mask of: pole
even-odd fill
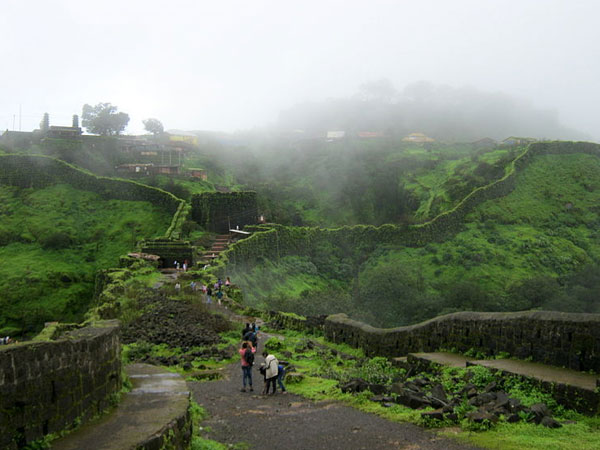
[[[22,124],[21,117],[22,119],[21,111],[22,107],[21,109],[21,103],[19,106],[19,131],[21,131],[21,122]]]

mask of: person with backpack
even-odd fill
[[[257,349],[247,342],[243,342],[242,347],[238,350],[241,357],[241,365],[243,377],[243,386],[240,392],[246,392],[246,384],[248,383],[250,392],[254,391],[253,390],[252,381],[252,367],[254,363],[254,354]]]
[[[276,392],[276,384],[278,372],[278,366],[279,364],[277,359],[274,355],[270,354],[269,355],[267,351],[263,351],[263,356],[265,359],[265,369],[266,387],[265,392],[268,396],[270,387],[272,384],[272,391],[271,395],[274,395]]]
[[[283,379],[284,379],[286,372],[284,365],[281,363],[278,364],[278,369],[277,382],[282,392],[283,393],[287,393],[287,392],[283,383]]]

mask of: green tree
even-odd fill
[[[153,118],[149,118],[142,121],[144,125],[145,130],[151,133],[156,136],[161,134],[164,132],[164,128],[162,123],[157,119]]]
[[[83,105],[82,120],[82,124],[89,133],[107,136],[118,135],[125,129],[129,121],[129,115],[122,112],[117,112],[117,107],[107,103],[100,103],[94,106],[87,104]]]

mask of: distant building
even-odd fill
[[[436,140],[434,139],[429,137],[422,133],[412,133],[402,139],[403,142],[424,143],[433,142]]]
[[[193,178],[198,178],[204,181],[207,181],[207,175],[206,170],[197,168],[191,168],[189,169],[188,170],[188,176],[189,176]]]
[[[170,134],[169,137],[169,142],[175,144],[183,143],[194,146],[198,146],[198,136],[192,135],[180,135]]]
[[[44,138],[63,139],[78,139],[82,134],[82,129],[79,127],[57,126],[50,126],[44,133]]]
[[[471,143],[471,146],[476,149],[491,148],[495,147],[497,145],[497,141],[491,138],[485,137],[487,138],[483,138]]]
[[[384,136],[383,132],[377,131],[361,131],[359,132],[358,133],[358,137],[362,139],[370,139],[379,138]]]
[[[180,171],[180,166],[176,165],[162,165],[158,166],[154,166],[152,171],[156,174],[173,175],[179,175]]]
[[[339,140],[344,138],[346,133],[345,131],[328,131],[326,135],[327,142],[331,142],[335,140]]]
[[[116,167],[116,172],[120,174],[141,175],[139,176],[151,175],[153,172],[154,164],[122,164]]]
[[[524,137],[518,137],[512,136],[507,138],[502,141],[502,144],[507,145],[526,145],[530,143],[537,142],[537,139]]]

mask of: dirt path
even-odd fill
[[[347,449],[458,449],[473,448],[439,436],[411,424],[398,424],[335,402],[315,402],[296,395],[278,393],[274,396],[261,396],[262,379],[257,369],[253,369],[254,392],[240,393],[242,376],[239,362],[227,367],[225,379],[206,382],[188,382],[193,398],[208,411],[211,417],[202,423],[202,427],[210,427],[210,433],[202,433],[205,437],[227,444],[246,442],[252,449],[267,448],[272,450]],[[262,362],[262,356],[257,356],[255,366]]]

